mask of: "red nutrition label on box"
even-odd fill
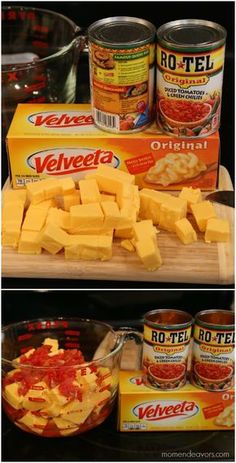
[[[153,154],[150,153],[146,154],[135,157],[130,158],[126,160],[125,161],[127,168],[130,174],[138,174],[146,171],[155,164],[155,160],[152,155]]]

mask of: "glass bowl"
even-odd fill
[[[49,318],[21,322],[9,325],[2,329],[2,358],[3,382],[2,387],[3,407],[9,419],[17,426],[27,432],[47,437],[58,437],[75,435],[89,430],[101,424],[111,412],[117,395],[120,359],[123,345],[128,339],[134,339],[137,343],[141,342],[139,335],[131,330],[120,333],[115,332],[110,325],[99,321],[75,318]]]

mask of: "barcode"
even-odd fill
[[[126,430],[145,430],[147,429],[147,425],[146,425],[142,423],[123,423],[123,429]]]
[[[96,110],[95,113],[95,122],[96,122],[100,125],[104,126],[105,127],[119,129],[119,116],[113,114],[105,113],[99,110]]]

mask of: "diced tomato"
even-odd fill
[[[172,120],[180,122],[192,122],[199,121],[205,117],[209,112],[209,106],[204,103],[199,103],[188,101],[171,100],[167,99],[162,99],[160,102],[160,107],[164,115]]]

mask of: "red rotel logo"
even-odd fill
[[[112,151],[108,150],[97,149],[91,150],[87,148],[77,149],[79,148],[56,148],[35,153],[28,157],[27,164],[39,174],[57,175],[65,175],[96,169],[100,163],[107,164],[116,167],[119,165],[119,160]]]
[[[147,402],[140,404],[133,408],[133,414],[141,420],[151,421],[170,420],[177,420],[191,417],[198,413],[199,409],[195,402],[182,401],[182,402],[168,400],[170,401],[157,401]]]
[[[64,112],[58,111],[52,112],[54,113],[45,112],[33,114],[28,117],[28,120],[36,127],[59,128],[66,128],[82,126],[90,126],[94,124],[93,116],[89,113],[82,114],[78,111]]]

